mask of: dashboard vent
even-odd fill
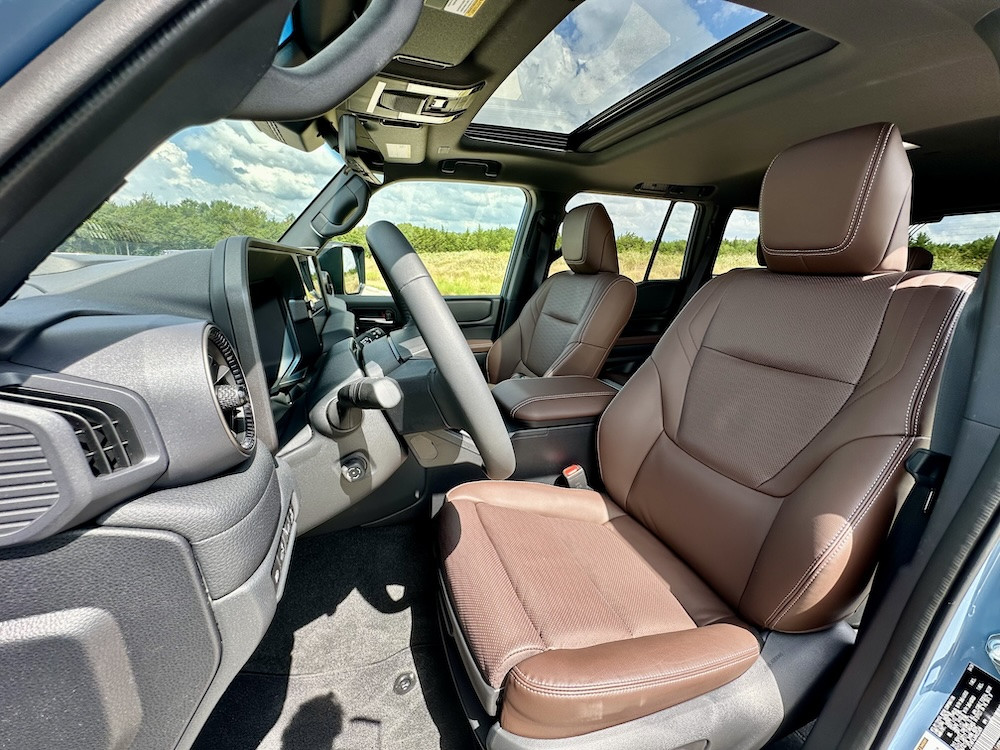
[[[32,523],[56,503],[59,497],[57,483],[42,448],[34,434],[18,426],[0,423],[0,538],[18,531]]]
[[[224,422],[240,450],[247,454],[252,453],[256,440],[255,422],[244,373],[234,350],[220,329],[213,326],[208,329],[206,344],[207,361],[210,380],[214,388],[215,399]]]
[[[43,408],[60,415],[71,425],[92,472],[96,476],[103,476],[131,466],[143,457],[133,436],[131,426],[118,409],[107,404],[73,399],[62,394],[54,394],[21,387],[4,390],[2,397],[7,400]]]

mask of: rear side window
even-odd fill
[[[930,251],[934,258],[932,269],[937,270],[968,272],[980,272],[994,245],[1000,226],[1000,212],[946,216],[938,222],[910,226],[909,241],[911,246],[918,246]]]
[[[613,221],[618,251],[620,273],[636,282],[651,280],[676,280],[680,276],[696,214],[696,205],[688,202],[633,196],[620,196],[592,193],[578,193],[567,204],[567,210],[589,203],[602,203]],[[561,257],[550,264],[549,275],[569,269]]]
[[[1000,230],[1000,212],[973,214],[959,214],[948,216],[937,222],[911,225],[909,233],[909,245],[925,248],[934,256],[933,269],[938,270],[964,272],[977,272],[981,270],[993,247],[997,234]],[[757,266],[756,252],[759,233],[759,218],[757,210],[737,209],[729,217],[713,270],[713,275],[718,275],[734,268]]]
[[[730,214],[713,268],[713,276],[719,275],[735,268],[757,267],[757,246],[759,234],[759,218],[757,210],[737,209]]]

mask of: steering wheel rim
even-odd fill
[[[514,450],[503,419],[483,374],[457,323],[422,261],[409,242],[396,226],[389,222],[379,221],[369,227],[366,236],[370,249],[403,298],[439,371],[453,392],[468,431],[482,456],[486,473],[492,479],[506,479],[513,473],[515,466]]]

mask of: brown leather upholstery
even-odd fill
[[[531,737],[569,736],[635,717],[635,700],[656,711],[726,683],[748,668],[759,652],[756,636],[736,622],[733,612],[650,533],[597,492],[525,483],[512,490],[504,483],[478,482],[454,489],[442,514],[442,550],[450,594],[482,674],[495,688],[506,682],[503,723],[511,731]],[[596,700],[603,707],[599,714],[591,710]]]
[[[705,285],[677,317],[647,360],[608,406],[598,429],[598,458],[607,496],[510,482],[468,484],[451,492],[440,522],[446,586],[481,672],[494,685],[505,685],[500,724],[511,732],[536,737],[570,736],[652,713],[735,678],[753,662],[753,628],[801,633],[830,626],[852,611],[870,576],[904,487],[906,455],[927,442],[941,363],[972,279],[958,274],[873,270],[905,259],[909,174],[902,145],[890,126],[871,126],[805,144],[776,159],[765,184],[764,246],[769,269],[732,270]],[[824,201],[831,216],[793,195],[793,172],[806,193]],[[849,239],[836,256],[820,254],[846,226]],[[803,211],[813,218],[815,230],[784,213]],[[725,638],[714,636],[725,622]]]
[[[596,203],[578,206],[567,213],[563,226],[563,257],[570,270],[578,274],[619,273],[617,250],[612,222],[604,206]]]
[[[573,375],[596,378],[610,350],[632,312],[636,296],[635,286],[631,280],[618,274],[618,263],[613,228],[606,211],[600,204],[589,204],[572,209],[566,216],[563,232],[563,255],[572,272],[557,273],[545,280],[528,302],[515,323],[499,337],[487,355],[487,373],[490,383],[498,383],[513,376],[534,376]]]
[[[781,272],[824,274],[858,274],[905,269],[912,171],[897,127],[884,123],[854,128],[800,144],[777,155],[764,177],[760,202],[761,243],[769,269]]]
[[[516,420],[530,424],[560,424],[584,421],[599,416],[617,393],[617,389],[597,379],[578,376],[555,376],[546,378],[518,378],[505,381],[493,387],[492,394],[503,412]]]

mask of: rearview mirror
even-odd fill
[[[321,269],[329,276],[335,294],[348,295],[360,294],[364,290],[366,280],[365,267],[365,251],[363,246],[336,242],[327,245],[320,253],[318,258]]]

